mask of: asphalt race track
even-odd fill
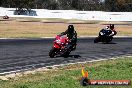
[[[132,55],[132,37],[129,37],[125,38],[114,38],[111,44],[104,44],[100,43],[96,44],[93,43],[94,38],[80,38],[78,39],[78,43],[76,51],[73,51],[68,58],[61,57],[49,58],[48,53],[51,48],[53,44],[53,39],[1,39],[0,42],[0,75],[7,74],[8,72],[21,71],[29,69],[39,68],[42,67],[55,65],[62,64],[78,62],[89,61],[93,60],[97,60],[101,58],[104,59],[118,56],[131,55]]]

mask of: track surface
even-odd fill
[[[10,39],[4,40],[0,40],[0,75],[5,74],[10,71],[22,71],[26,69],[32,69],[47,66],[62,64],[78,62],[89,61],[93,60],[97,60],[101,58],[104,59],[113,57],[117,56],[128,55],[132,55],[132,37],[128,37],[130,38],[115,38],[113,39],[113,43],[108,44],[104,44],[100,43],[96,44],[93,43],[94,38],[82,38],[78,39],[78,43],[76,51],[73,51],[68,58],[59,57],[53,58],[49,58],[48,53],[51,48],[53,43],[53,39],[33,39],[27,40],[23,39],[19,40]]]

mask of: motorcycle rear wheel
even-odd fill
[[[61,56],[66,57],[68,57],[70,53],[69,49],[67,48],[66,47],[63,51],[63,54],[62,52]]]
[[[107,44],[111,42],[113,38],[114,37],[107,37],[104,42],[105,43]]]
[[[65,52],[62,56],[66,58],[69,56],[70,52]]]

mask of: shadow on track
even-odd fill
[[[82,56],[78,55],[70,55],[66,56],[65,57],[63,56],[57,56],[53,58],[55,58],[59,57],[70,58],[68,57],[73,58],[80,58]]]
[[[78,58],[82,56],[79,55],[70,55],[66,57],[65,58],[71,57],[72,58]]]
[[[101,43],[94,43],[97,44],[118,44],[114,42],[105,43],[99,42]]]

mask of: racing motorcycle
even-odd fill
[[[112,41],[113,38],[114,37],[109,35],[113,32],[111,30],[107,30],[103,29],[99,32],[99,36],[94,39],[94,43],[103,42],[104,43],[108,43]]]
[[[9,19],[9,16],[5,15],[4,17],[3,15],[3,19]]]
[[[67,36],[63,35],[65,36],[61,36],[57,35],[54,41],[54,42],[53,46],[49,53],[49,55],[52,59],[53,58],[57,55],[58,55],[66,57],[70,54],[71,50],[68,45],[69,41],[70,41]]]

